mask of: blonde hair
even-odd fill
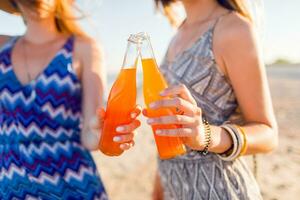
[[[218,3],[223,7],[229,10],[235,11],[239,13],[241,15],[247,18],[251,21],[252,21],[252,19],[249,11],[248,11],[245,3],[244,0],[217,0]],[[172,7],[175,2],[178,2],[175,0],[154,0],[156,5],[156,8],[162,12],[169,20],[171,24],[175,26],[177,24],[178,24],[176,16],[176,13]]]
[[[72,0],[55,0],[55,7],[54,12],[55,20],[55,24],[58,31],[63,34],[70,35],[84,36],[86,35],[77,22],[77,20],[83,16],[82,12],[76,7],[75,7],[71,4]],[[44,9],[37,3],[33,1],[23,0],[15,0],[30,9],[35,11],[38,9]],[[79,12],[80,12],[82,16],[80,17],[76,17],[75,14],[75,9]]]

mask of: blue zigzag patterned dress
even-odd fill
[[[47,200],[66,199],[108,199],[99,176],[94,162],[88,150],[83,147],[80,142],[81,123],[82,119],[81,106],[82,93],[81,84],[72,67],[72,56],[74,37],[70,37],[59,51],[51,62],[38,76],[33,82],[25,85],[21,84],[13,70],[11,59],[11,52],[18,38],[14,38],[0,49],[0,199],[43,199]]]

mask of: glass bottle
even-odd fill
[[[104,125],[99,144],[99,149],[105,154],[109,156],[117,156],[123,153],[123,151],[120,147],[120,143],[113,142],[113,138],[118,135],[121,135],[121,133],[116,132],[116,128],[121,125],[129,124],[132,120],[130,116],[131,112],[135,109],[136,105],[136,70],[138,58],[139,56],[137,42],[135,39],[134,35],[131,35],[128,40],[127,49],[124,58],[123,64],[120,72],[117,78],[112,87],[108,98],[106,112],[104,119]]]
[[[150,117],[157,117],[169,115],[173,115],[177,113],[175,108],[164,108],[153,110],[149,108],[149,104],[156,101],[169,98],[160,96],[160,92],[167,88],[168,86],[163,76],[160,72],[155,59],[153,50],[151,45],[149,36],[145,33],[140,33],[136,36],[141,40],[140,47],[140,52],[142,61],[143,75],[143,88],[144,100],[147,108],[147,112]],[[153,125],[152,127],[156,143],[157,148],[161,159],[169,159],[185,153],[186,151],[185,147],[180,137],[159,136],[154,133],[158,129],[175,129],[180,127],[179,125],[171,124],[169,125]]]

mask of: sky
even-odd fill
[[[127,39],[130,34],[145,31],[150,35],[153,46],[158,62],[162,60],[169,41],[176,31],[170,26],[166,18],[154,10],[153,0],[77,0],[82,9],[91,16],[80,22],[87,32],[101,43],[104,49],[106,57],[107,72],[114,72],[120,69],[125,51]],[[287,59],[293,62],[300,62],[300,0],[264,0],[265,8],[265,24],[263,34],[264,58],[266,63],[270,63],[279,58]],[[24,33],[25,27],[20,17],[10,15],[0,11],[0,34],[18,35]]]

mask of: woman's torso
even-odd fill
[[[21,199],[25,196],[47,199],[66,199],[72,196],[78,196],[78,198],[93,199],[105,195],[104,189],[98,175],[96,167],[89,152],[80,144],[80,138],[82,115],[81,107],[82,91],[81,84],[72,66],[72,61],[74,41],[74,37],[70,37],[60,49],[50,63],[34,80],[27,84],[22,84],[16,76],[11,59],[13,48],[18,38],[16,37],[11,40],[2,47],[0,51],[0,150],[1,157],[0,160],[0,197],[5,198],[15,197]]]
[[[166,199],[256,199],[260,199],[260,193],[252,174],[243,160],[239,159],[233,162],[223,162],[216,154],[210,153],[204,157],[201,152],[188,149],[188,154],[168,160],[159,160],[159,166],[161,178],[164,187]],[[221,71],[217,64],[213,50],[213,37],[215,26],[219,20],[216,21],[192,46],[181,53],[171,62],[165,58],[160,68],[166,79],[170,85],[179,84],[184,84],[189,90],[202,110],[204,116],[211,125],[220,125],[230,120],[238,121],[242,121],[242,118],[238,111],[238,103],[231,84]]]

